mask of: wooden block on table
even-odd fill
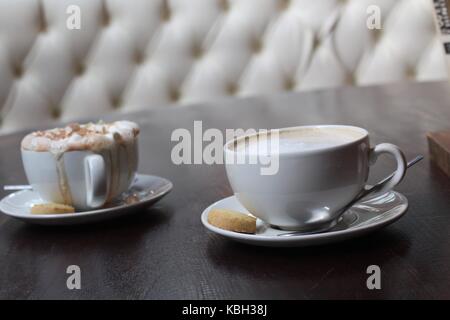
[[[433,162],[450,177],[450,130],[446,131],[432,132],[427,134],[427,138],[429,147],[430,157]]]

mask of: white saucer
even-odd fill
[[[218,228],[208,223],[207,217],[210,210],[216,208],[229,209],[245,213],[249,213],[240,203],[235,196],[225,198],[213,204],[203,211],[201,218],[203,225],[212,232],[236,241],[259,246],[282,247],[298,247],[325,244],[339,241],[363,235],[384,227],[392,223],[401,217],[406,211],[408,207],[408,202],[405,196],[395,191],[391,191],[381,195],[370,198],[356,204],[344,213],[337,225],[328,231],[320,233],[285,236],[279,236],[279,234],[285,234],[291,232],[273,228],[269,225],[261,220],[257,218],[257,229],[256,234],[247,234],[230,231]]]
[[[172,183],[166,179],[156,176],[137,174],[136,178],[128,192],[124,193],[105,208],[89,211],[65,214],[50,214],[46,215],[32,214],[29,212],[32,205],[43,202],[37,193],[31,190],[24,190],[13,193],[3,198],[0,202],[0,211],[7,215],[30,223],[46,225],[71,225],[99,221],[118,217],[126,214],[135,209],[149,206],[164,197],[172,188]]]

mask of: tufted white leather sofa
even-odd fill
[[[244,96],[294,90],[306,90],[344,85],[367,85],[409,80],[420,81],[446,79],[447,74],[443,52],[432,18],[432,0],[147,0],[0,0],[0,132],[4,133],[26,127],[58,120],[66,121],[87,116],[100,116],[111,111],[122,112],[171,105],[183,105],[229,95]],[[381,8],[382,30],[369,30],[366,25],[368,5],[377,5]],[[76,4],[81,10],[81,30],[68,30],[66,23],[69,15],[66,11],[69,5]]]

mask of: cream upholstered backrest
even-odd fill
[[[379,84],[405,80],[439,80],[447,77],[443,51],[433,23],[431,0],[205,0],[0,0],[0,133],[57,120],[66,121],[80,117],[99,116],[112,111],[127,111],[203,101],[229,95],[242,96],[273,93],[289,90],[305,90],[350,84],[355,85]],[[367,28],[368,8],[371,4],[380,7],[382,30]],[[69,30],[66,23],[70,15],[67,10],[70,5],[78,5],[81,15],[81,29]]]

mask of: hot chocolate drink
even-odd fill
[[[65,127],[33,132],[27,135],[22,141],[21,145],[23,162],[27,177],[34,190],[38,192],[44,200],[73,206],[78,209],[86,209],[100,207],[128,189],[134,178],[137,168],[137,139],[139,132],[139,127],[136,123],[128,121],[117,121],[112,123],[105,123],[71,124]]]
[[[111,123],[95,123],[82,124],[74,123],[62,128],[58,128],[42,131],[38,131],[28,134],[22,141],[22,149],[41,152],[46,151],[57,154],[62,152],[74,150],[99,150],[111,147],[113,144],[118,143],[122,144],[133,143],[139,133],[139,128],[136,123],[128,121],[118,121]]]

